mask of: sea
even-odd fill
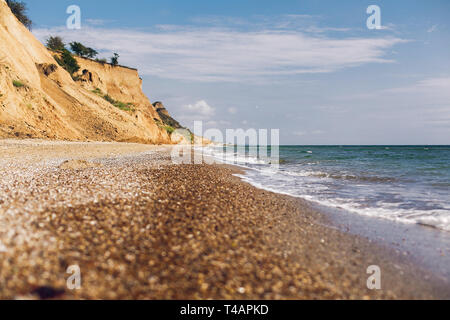
[[[423,225],[445,232],[450,232],[450,146],[378,146],[281,146],[277,149],[255,146],[214,145],[202,148],[203,153],[221,162],[242,166],[246,173],[240,176],[243,180],[259,188],[274,192],[303,198],[326,207],[342,209],[351,214],[395,221],[399,223]]]

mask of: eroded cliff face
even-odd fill
[[[74,81],[67,71],[58,65],[53,56],[14,16],[4,0],[0,0],[0,137],[37,138],[82,141],[92,140],[99,141],[118,141],[148,143],[154,144],[173,143],[168,131],[157,122],[161,120],[152,104],[142,91],[142,81],[139,77],[137,70],[103,64],[76,57],[80,66],[79,80]],[[120,103],[113,103],[105,99],[105,95]]]
[[[147,96],[142,92],[142,79],[139,77],[138,70],[119,66],[113,66],[107,63],[100,63],[92,60],[74,56],[80,66],[80,70],[76,75],[79,79],[75,82],[82,87],[90,91],[97,90],[114,98],[115,100],[133,104],[140,109],[147,109],[155,118],[159,118]]]

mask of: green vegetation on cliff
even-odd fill
[[[73,52],[77,55],[81,57],[86,58],[94,59],[98,54],[99,53],[95,50],[89,47],[84,46],[84,45],[79,42],[72,42],[69,44],[72,51]]]
[[[92,92],[101,97],[111,104],[115,107],[121,109],[119,110],[128,111],[134,111],[134,109],[132,107],[134,106],[133,103],[125,103],[114,99],[110,96],[107,94],[103,94],[103,92],[98,88],[94,89],[96,90],[92,90]]]
[[[25,86],[22,82],[17,80],[13,80],[13,86],[17,88],[20,88]]]
[[[65,43],[64,43],[62,38],[58,36],[51,36],[47,39],[46,44],[47,48],[48,48],[51,50],[61,52],[64,50],[65,50]]]
[[[32,22],[27,15],[27,8],[25,3],[23,2],[16,1],[10,0],[6,0],[6,2],[14,15],[15,15],[18,20],[29,29],[31,30],[32,26]]]
[[[80,67],[75,59],[72,55],[67,49],[63,49],[60,57],[56,55],[55,54],[54,58],[60,66],[64,68],[73,78],[73,74],[79,71]]]

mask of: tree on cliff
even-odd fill
[[[87,48],[86,56],[89,58],[94,59],[98,54],[99,53],[95,50],[91,48]]]
[[[76,55],[81,56],[83,57],[85,53],[87,48],[85,46],[78,42],[72,42],[69,44],[71,49]]]
[[[47,40],[46,44],[47,48],[52,50],[55,51],[62,51],[65,49],[65,45],[61,37],[57,36],[53,37],[54,36],[50,36]]]
[[[79,56],[84,57],[91,58],[91,59],[95,58],[98,54],[99,53],[95,50],[91,48],[87,47],[82,44],[78,42],[72,42],[68,45],[70,45],[72,51]]]
[[[12,12],[21,23],[31,30],[32,26],[32,21],[28,18],[27,13],[27,8],[25,3],[11,0],[6,0],[7,3]]]
[[[61,66],[66,70],[72,75],[80,69],[80,67],[75,59],[72,55],[67,49],[63,49],[61,56],[62,57],[54,56],[54,57],[57,62]]]
[[[117,66],[118,64],[118,58],[121,56],[117,53],[114,53],[113,57],[111,57],[111,63],[113,66]]]

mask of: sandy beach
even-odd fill
[[[344,233],[330,226],[326,216],[315,210],[306,201],[257,189],[233,176],[240,169],[225,165],[173,165],[170,160],[170,147],[119,143],[77,143],[30,140],[2,140],[0,144],[0,299],[34,299],[45,298],[68,299],[417,299],[450,298],[450,291],[429,273],[388,248],[375,245],[365,238]],[[378,264],[382,272],[382,290],[367,290],[367,267]],[[67,268],[74,265],[80,266],[82,280],[81,289],[72,291],[66,287]]]

